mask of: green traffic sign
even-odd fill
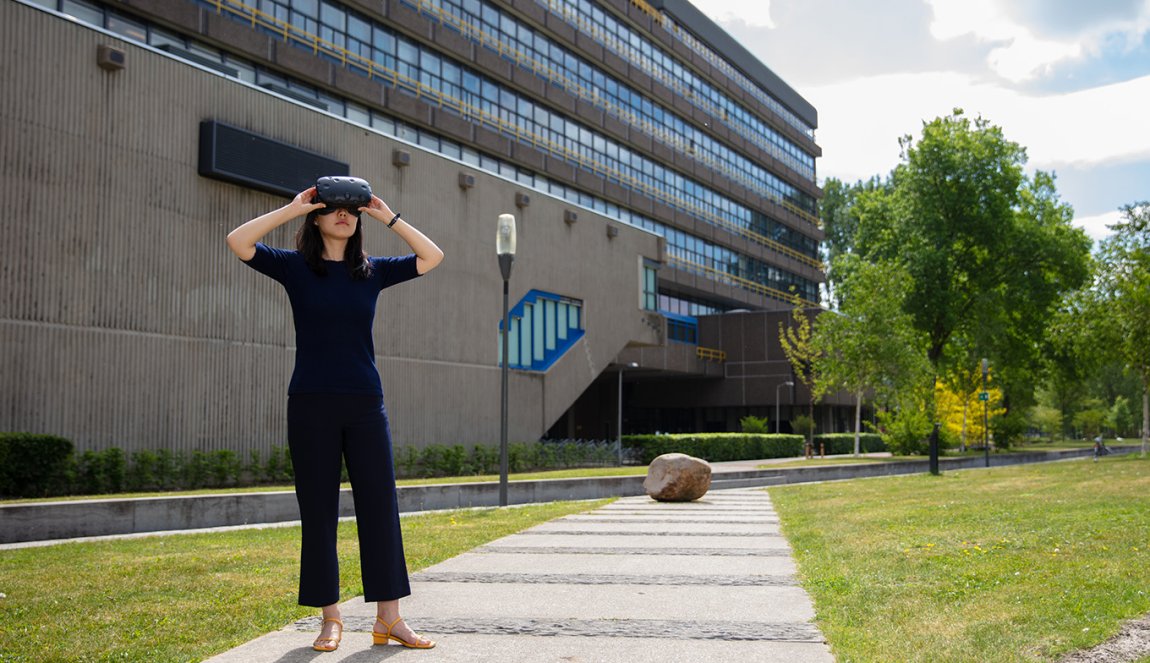
[[[981,401],[989,401],[989,393],[985,391],[981,392],[979,392],[978,396],[978,400]]]

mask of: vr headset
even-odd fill
[[[319,178],[316,182],[316,192],[313,202],[323,203],[325,208],[318,210],[318,214],[329,214],[338,209],[345,209],[358,216],[360,207],[368,206],[372,198],[372,191],[368,182],[359,178],[347,176],[328,176]]]

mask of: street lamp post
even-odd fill
[[[779,393],[781,388],[785,386],[794,386],[794,381],[786,381],[776,386],[776,434],[780,433],[780,397]]]
[[[988,410],[989,395],[987,386],[988,380],[988,359],[982,358],[981,363],[983,383],[983,391],[980,397],[983,401],[984,405],[984,446],[985,466],[990,468],[989,447]]]
[[[499,506],[507,506],[508,502],[508,387],[509,365],[509,281],[516,248],[516,240],[515,217],[510,214],[501,214],[498,219],[496,250],[503,282],[501,396],[500,465]]]
[[[619,466],[623,466],[622,435],[622,430],[623,382],[623,374],[624,368],[637,368],[639,364],[631,362],[627,364],[620,366],[618,374],[617,397],[617,444],[618,460]]]

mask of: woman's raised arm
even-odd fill
[[[227,246],[236,256],[245,261],[251,260],[255,256],[255,244],[274,229],[298,217],[323,207],[323,203],[311,202],[316,192],[315,187],[311,187],[296,195],[289,204],[248,221],[227,234]]]
[[[424,274],[430,271],[440,264],[444,257],[444,253],[434,242],[421,232],[393,213],[389,206],[377,196],[372,195],[371,205],[358,208],[388,226],[407,243],[416,256],[416,267],[419,274]]]

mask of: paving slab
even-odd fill
[[[813,611],[804,591],[798,586],[723,586],[675,585],[602,585],[535,583],[485,583],[412,582],[412,596],[403,600],[403,612],[410,625],[426,630],[428,618],[458,620],[484,618],[506,620],[518,619],[647,620],[665,619],[678,622],[686,622],[703,618],[709,621],[761,621],[775,623],[807,622],[813,618]],[[344,616],[374,617],[376,606],[359,602],[342,611]]]
[[[597,534],[557,534],[549,533],[525,534],[488,544],[483,550],[497,550],[502,547],[540,547],[544,548],[599,547],[606,545],[626,550],[668,550],[732,548],[749,549],[776,548],[788,549],[785,539],[776,534],[766,534],[756,537],[733,537],[709,535],[699,536],[673,535],[625,534],[617,532],[613,535]]]
[[[523,533],[531,535],[548,534],[640,535],[653,536],[757,536],[778,535],[779,525],[767,523],[700,523],[696,524],[688,523],[629,522],[611,521],[558,521]]]
[[[781,641],[744,641],[705,639],[637,638],[563,636],[545,637],[462,634],[435,634],[423,631],[439,643],[435,649],[424,651],[405,650],[398,645],[374,646],[368,633],[347,632],[338,651],[327,653],[314,652],[310,646],[315,632],[284,630],[270,634],[209,660],[213,663],[248,663],[254,661],[273,661],[277,663],[334,663],[346,661],[354,663],[394,662],[418,660],[423,663],[489,663],[493,661],[544,663],[633,663],[646,661],[664,663],[724,663],[739,662],[832,663],[833,659],[821,643]],[[274,657],[268,657],[268,652],[275,652]]]
[[[609,557],[575,553],[560,554],[537,552],[516,555],[513,560],[515,571],[523,573],[546,574],[560,568],[571,574],[602,575],[610,574],[685,577],[700,575],[716,575],[715,571],[706,564],[700,564],[698,557],[681,555],[633,556],[618,555]],[[722,574],[737,576],[772,575],[793,575],[796,571],[793,558],[789,556],[759,557],[724,557]],[[466,553],[452,559],[451,571],[459,572],[493,572],[491,555]]]
[[[411,575],[413,594],[402,601],[402,611],[411,627],[440,643],[434,650],[413,653],[398,646],[371,646],[375,606],[357,598],[340,605],[347,631],[339,651],[323,655],[309,649],[320,625],[319,616],[309,617],[209,660],[215,663],[318,661],[383,661],[399,655],[417,655],[421,661],[594,662],[740,661],[829,662],[834,660],[813,620],[814,612],[808,595],[797,583],[790,547],[778,531],[777,520],[766,492],[745,489],[709,492],[704,503],[662,504],[645,497],[623,498],[588,515],[565,517],[490,543]]]

